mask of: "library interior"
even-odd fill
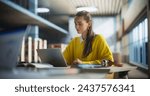
[[[0,0],[0,78],[3,79],[46,79],[112,79],[150,79],[150,59],[148,59],[150,56],[150,22],[150,0]],[[78,22],[75,21],[77,17],[77,12],[85,11],[91,14],[92,18],[92,26],[94,34],[97,34],[103,37],[106,41],[112,53],[113,59],[113,64],[109,67],[109,60],[104,60],[106,59],[102,57],[101,64],[74,64],[77,66],[72,66],[68,65],[64,57],[63,53],[68,47],[68,46],[72,40],[77,37],[82,37],[77,31]],[[74,45],[74,48],[80,49],[79,45]],[[75,50],[73,54],[77,54]],[[97,47],[102,49],[102,46]],[[93,48],[92,45],[93,50],[99,50]],[[91,56],[92,59],[95,56]]]

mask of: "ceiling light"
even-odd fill
[[[50,11],[48,8],[37,8],[37,12],[40,13],[46,13]]]
[[[75,9],[79,12],[80,11],[86,10],[84,11],[92,12],[96,12],[98,9],[97,8],[93,6],[88,6],[90,7],[77,7],[77,9]]]

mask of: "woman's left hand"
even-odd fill
[[[81,60],[77,58],[77,59],[73,61],[73,64],[82,64],[82,61]]]

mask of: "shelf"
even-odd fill
[[[58,31],[54,31],[57,32],[64,34],[67,34],[68,32],[60,27],[52,23],[41,17],[37,15],[35,15],[35,14],[20,6],[10,1],[4,0],[0,0],[0,28],[2,29],[11,28],[27,25],[33,24],[34,25],[38,25],[40,28],[48,30],[49,28],[50,30],[53,29]]]

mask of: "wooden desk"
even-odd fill
[[[108,73],[107,78],[112,79],[116,79],[120,78],[119,74],[121,74],[126,75],[126,79],[128,79],[128,72],[132,70],[134,70],[138,67],[126,66],[122,66],[124,67],[110,67],[110,73],[111,73],[113,74],[109,74]],[[122,77],[121,76],[121,78],[122,78]]]
[[[56,68],[42,69],[37,69],[27,68],[29,69],[23,68],[18,68],[12,71],[0,71],[0,78],[5,79],[105,79],[106,77],[106,75],[109,71],[110,70],[101,72],[101,69],[84,70],[80,71],[82,70],[75,68],[62,68],[58,67],[60,68]]]
[[[103,79],[114,78],[114,74],[108,74],[109,73],[115,73],[115,74],[121,72],[128,72],[128,71],[136,69],[136,67],[110,67],[102,68],[86,69],[69,68],[68,67],[64,68],[65,67],[52,67],[54,68],[44,69],[22,68],[18,68],[12,71],[0,71],[0,78],[7,79],[7,78],[10,79]],[[108,75],[112,76],[113,77],[108,77]],[[116,76],[115,78],[117,78]]]
[[[137,68],[138,67],[125,66],[121,67],[110,67],[110,72],[121,72],[133,70]]]

